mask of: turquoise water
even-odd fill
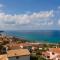
[[[26,39],[32,41],[32,40],[35,41],[45,42],[54,43],[58,43],[59,42],[60,44],[60,30],[34,30],[28,31],[22,30],[24,31],[6,31],[6,33],[10,35],[15,36]]]

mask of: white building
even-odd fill
[[[60,60],[60,48],[49,48],[49,50],[45,52],[42,53],[42,54],[46,59],[53,60]]]

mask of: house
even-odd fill
[[[20,46],[20,48],[27,49],[30,51],[32,49],[32,45],[28,43],[21,43]]]
[[[28,50],[32,49],[32,45],[31,44],[23,43],[15,44],[17,43],[12,43],[7,45],[9,49],[21,49],[19,48],[24,49],[28,49]]]
[[[8,44],[7,45],[9,50],[10,50],[13,49],[11,50],[20,49],[20,44],[12,43]]]
[[[24,48],[30,50],[34,50],[38,49],[38,46],[40,46],[36,43],[20,43],[20,48]]]
[[[7,53],[8,59],[11,60],[30,60],[30,52],[26,49],[19,49],[15,50],[9,50]]]
[[[26,49],[19,49],[15,50],[11,50],[7,51],[7,54],[4,54],[0,55],[0,60],[30,60],[30,52]]]
[[[0,60],[8,60],[7,55],[5,53],[4,55],[0,55]]]
[[[53,60],[60,60],[60,48],[49,48],[49,50],[44,52],[42,52],[42,56],[46,58],[46,59]]]

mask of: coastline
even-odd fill
[[[48,43],[50,43],[53,44],[51,43],[55,44],[60,42],[60,36],[59,38],[60,34],[60,30],[34,30],[32,31],[33,30],[29,31],[22,30],[24,31],[17,31],[19,30],[15,31],[16,30],[12,31],[4,31],[3,34],[7,33],[6,34],[7,36],[11,36],[23,39],[24,40],[30,41],[33,42]]]

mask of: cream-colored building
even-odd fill
[[[7,54],[0,55],[0,60],[30,60],[30,52],[26,49],[18,49],[16,50],[11,50],[7,51]]]

